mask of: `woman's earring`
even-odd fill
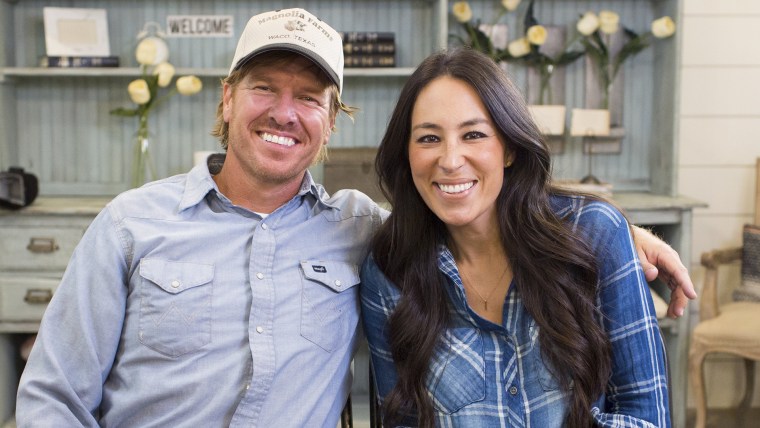
[[[507,168],[511,167],[512,163],[513,163],[512,160],[507,160],[506,165],[505,163],[505,168]]]

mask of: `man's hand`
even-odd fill
[[[648,282],[658,277],[671,289],[671,296],[667,313],[669,317],[676,318],[683,315],[689,299],[695,299],[697,295],[687,269],[680,260],[680,255],[666,243],[648,231],[637,226],[633,226],[634,239],[641,264]]]

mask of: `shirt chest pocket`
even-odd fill
[[[427,385],[428,390],[432,392],[434,405],[438,411],[447,414],[453,413],[472,403],[484,400],[485,396],[485,366],[483,340],[479,330],[469,328],[449,328],[446,332],[442,345],[435,354],[431,362]]]
[[[197,350],[211,341],[212,307],[212,298],[214,271],[214,265],[154,259],[141,259],[139,273],[141,278],[139,291],[140,301],[139,339],[142,344],[164,355],[175,357]]]
[[[300,335],[328,352],[332,351],[346,344],[354,335],[358,324],[359,314],[358,289],[356,285],[360,282],[357,265],[342,261],[306,260],[300,262],[302,276]]]
[[[559,381],[555,375],[555,371],[551,367],[545,360],[542,354],[540,342],[538,338],[538,333],[539,327],[532,319],[530,326],[530,337],[531,343],[525,348],[530,350],[528,358],[529,363],[527,366],[528,372],[525,378],[537,380],[542,392],[546,392],[560,389]]]

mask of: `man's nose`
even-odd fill
[[[292,97],[286,96],[279,96],[274,101],[270,107],[269,112],[269,116],[279,125],[286,125],[295,123],[296,117],[295,101]]]

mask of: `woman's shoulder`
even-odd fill
[[[625,217],[619,209],[612,203],[604,199],[586,195],[560,194],[556,194],[551,197],[551,202],[552,208],[558,217],[568,219],[579,226],[593,228],[606,227],[610,227],[614,228],[627,225]]]

